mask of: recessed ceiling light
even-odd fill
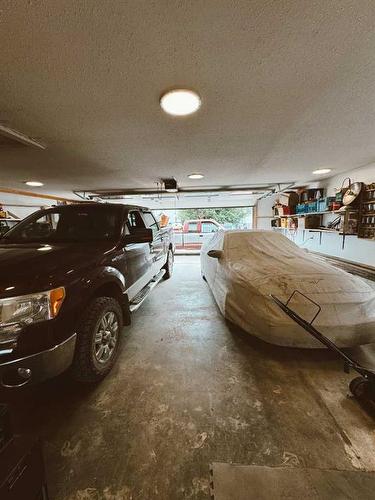
[[[200,108],[201,104],[201,100],[198,94],[192,90],[184,89],[176,89],[167,92],[162,95],[160,99],[160,105],[163,110],[167,113],[171,115],[178,116],[183,116],[191,114],[195,112]]]
[[[29,186],[36,187],[40,187],[44,185],[42,182],[36,181],[26,181],[25,184]]]
[[[193,179],[201,179],[205,176],[203,174],[197,173],[193,173],[189,175],[188,174],[188,178]]]
[[[49,245],[45,245],[45,246],[40,247],[36,250],[41,251],[48,251],[52,249],[53,248]]]
[[[319,169],[312,172],[315,176],[316,175],[326,174],[331,172],[331,169],[327,168],[322,168],[324,169]]]

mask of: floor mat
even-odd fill
[[[346,471],[302,468],[280,467],[252,466],[235,465],[226,463],[213,463],[211,467],[211,495],[214,500],[268,500],[283,499],[346,500],[350,499],[357,500],[367,500],[374,499],[375,483],[375,473],[358,471]]]

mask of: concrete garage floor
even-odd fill
[[[209,464],[213,462],[230,462],[245,464],[375,471],[375,427],[371,408],[363,408],[347,396],[347,384],[353,375],[343,374],[341,363],[327,351],[305,351],[274,347],[263,343],[225,322],[218,310],[207,286],[200,276],[199,256],[178,256],[172,279],[159,285],[133,318],[133,326],[127,330],[117,366],[109,377],[96,387],[76,387],[66,375],[33,388],[1,395],[12,405],[16,431],[39,434],[45,442],[45,455],[51,499],[61,500],[188,499],[207,499],[209,495]],[[371,357],[371,349],[357,351]]]

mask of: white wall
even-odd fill
[[[278,196],[279,195],[271,195],[261,199],[256,203],[255,210],[255,225],[257,229],[271,229],[271,220],[273,212],[272,209]]]
[[[375,241],[357,238],[356,236],[346,236],[345,240],[344,249],[342,243],[342,236],[334,233],[324,233],[320,234],[311,230],[299,230],[295,232],[287,230],[282,232],[292,239],[299,245],[310,250],[341,258],[350,261],[370,265],[375,267]],[[358,181],[366,183],[375,182],[375,163],[364,167],[358,168],[332,177],[320,183],[320,186],[325,188],[325,195],[330,196],[335,195],[335,188],[340,188],[344,179],[349,176],[353,182]],[[256,208],[256,224],[258,229],[271,229],[272,207],[279,195],[274,195],[258,201]],[[325,226],[329,220],[335,217],[329,214],[322,219]]]
[[[315,230],[278,230],[288,237],[300,246],[309,250],[336,257],[353,262],[368,265],[375,267],[375,242],[367,240],[359,239],[355,236],[346,235],[343,249],[343,237],[338,234],[332,233],[320,233]]]

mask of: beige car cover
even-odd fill
[[[306,347],[324,347],[285,313],[270,298],[271,293],[285,303],[295,289],[301,292],[320,305],[322,309],[313,324],[318,330],[340,346],[351,346],[375,342],[375,290],[359,277],[354,276],[323,262],[282,235],[273,231],[219,231],[202,247],[201,254],[202,273],[209,285],[222,314],[229,320],[248,332],[267,342],[283,346]],[[297,293],[289,305],[295,312],[308,321],[312,319],[317,311],[317,307]],[[220,259],[207,256],[208,250],[222,250]]]

